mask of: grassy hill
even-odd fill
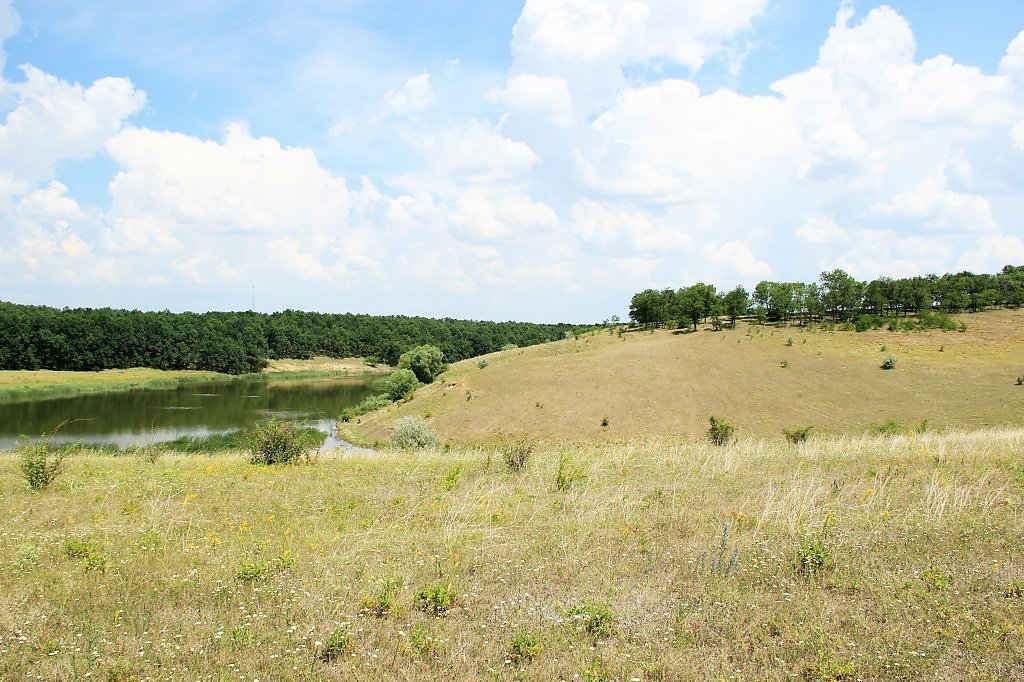
[[[0,452],[0,679],[85,680],[647,680],[1019,680],[1024,652],[1024,429],[815,439],[800,446],[747,439],[723,448],[671,439],[586,446],[539,446],[520,473],[506,470],[499,450],[476,448],[337,457],[309,465],[266,467],[248,464],[242,455],[183,456],[143,450],[114,457],[81,451],[65,460],[65,471],[46,491],[31,493],[17,474],[17,455]]]
[[[711,414],[731,421],[742,435],[779,437],[783,428],[812,425],[818,433],[859,433],[891,419],[913,429],[926,420],[931,427],[983,427],[1024,422],[1024,386],[1016,386],[1016,377],[1024,374],[1024,310],[1001,310],[957,317],[968,326],[965,332],[824,331],[814,328],[759,326],[741,323],[736,330],[684,333],[669,331],[613,333],[599,332],[540,346],[497,353],[454,364],[436,383],[420,389],[410,401],[367,416],[350,426],[354,435],[370,441],[386,439],[394,419],[409,413],[428,417],[441,437],[460,442],[488,441],[496,432],[528,433],[550,440],[612,441],[636,436],[685,434],[701,438]],[[879,368],[889,354],[897,359],[895,370]]]

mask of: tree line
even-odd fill
[[[41,369],[87,371],[144,366],[160,369],[195,369],[237,374],[261,370],[269,359],[290,358],[304,359],[317,355],[336,357],[367,357],[393,366],[403,352],[429,343],[440,348],[446,361],[455,361],[495,351],[510,344],[525,346],[560,338],[583,329],[577,325],[482,321],[354,314],[328,314],[290,310],[269,314],[246,312],[172,313],[102,308],[61,309],[0,302],[0,369]]]
[[[869,281],[859,281],[841,269],[822,272],[818,281],[810,283],[760,281],[751,293],[740,285],[725,293],[701,282],[680,289],[646,290],[632,296],[629,314],[632,323],[645,326],[663,326],[671,323],[694,326],[709,319],[720,323],[725,316],[734,324],[737,318],[753,315],[759,321],[780,322],[798,321],[806,323],[831,319],[835,323],[857,322],[857,328],[874,324],[883,318],[940,313],[977,312],[992,307],[1020,307],[1024,302],[1024,266],[1007,265],[997,274],[976,274],[969,272],[901,278],[883,277]]]

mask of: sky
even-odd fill
[[[760,280],[814,282],[822,271],[840,268],[863,280],[961,271],[996,272],[1006,264],[1024,265],[1024,3],[1017,1],[894,0],[888,4],[858,0],[355,0],[312,1],[208,0],[200,3],[0,1],[0,300],[61,307],[111,307],[150,310],[303,310],[547,322],[595,322],[627,314],[630,296],[644,289],[711,283],[724,290]]]

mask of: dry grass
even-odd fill
[[[270,359],[264,372],[344,372],[352,374],[373,373],[383,373],[391,371],[391,368],[384,365],[369,365],[364,358],[335,358],[319,356],[307,359]]]
[[[149,388],[173,387],[180,384],[225,379],[230,376],[214,372],[185,370],[171,371],[145,368],[133,368],[83,372],[40,370],[0,370],[0,399],[9,399],[73,393],[103,392]]]
[[[688,679],[1021,679],[1024,656],[1024,430],[996,430],[881,437],[813,438],[800,446],[748,439],[723,448],[672,440],[636,439],[597,446],[541,445],[520,474],[508,473],[497,452],[484,448],[327,459],[313,465],[269,469],[248,465],[241,454],[206,457],[76,455],[50,490],[34,495],[17,476],[15,455],[0,457],[0,678],[7,679],[321,679],[675,680]],[[456,590],[455,607],[439,618],[416,609],[416,592],[439,583]],[[807,578],[793,568],[802,541],[822,539],[828,563]],[[541,648],[534,659],[513,659],[509,647],[515,635],[533,635]],[[390,578],[399,586],[387,615],[378,618],[367,609]],[[338,630],[349,634],[344,656],[326,656],[324,646]],[[579,475],[560,491],[555,484],[560,461]],[[592,621],[566,616],[569,606],[589,605]],[[735,549],[739,566],[725,569]]]
[[[710,414],[732,421],[740,435],[780,437],[783,428],[814,425],[816,433],[857,433],[890,419],[912,428],[927,419],[931,426],[981,428],[1024,423],[1024,389],[1014,382],[1024,371],[1024,310],[1002,310],[958,317],[968,325],[968,332],[826,332],[816,329],[741,326],[736,330],[679,334],[670,331],[592,334],[551,344],[487,355],[488,366],[479,369],[478,359],[457,363],[435,384],[419,390],[412,401],[363,418],[356,432],[368,441],[385,439],[395,418],[407,414],[429,415],[441,437],[464,443],[487,441],[498,431],[522,431],[549,440],[613,441],[646,435],[703,437]],[[898,359],[897,369],[885,372],[879,366],[890,353]]]

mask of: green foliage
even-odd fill
[[[577,604],[569,607],[563,612],[564,617],[572,624],[585,633],[595,638],[605,638],[614,633],[615,627],[614,615],[610,605],[606,603],[597,603],[590,600],[581,604]]]
[[[713,416],[709,417],[709,429],[707,435],[710,442],[717,446],[723,446],[729,443],[732,439],[735,431],[735,427],[726,421]]]
[[[410,398],[416,390],[421,384],[415,373],[410,369],[398,369],[389,376],[385,383],[386,394],[389,399],[396,402]]]
[[[392,441],[396,447],[404,449],[420,449],[436,447],[438,441],[437,437],[424,418],[413,415],[398,418],[395,423],[392,434]]]
[[[319,654],[319,658],[326,662],[332,662],[341,657],[348,651],[351,645],[351,632],[346,628],[336,628],[332,633],[328,640],[323,646]]]
[[[387,617],[394,609],[397,596],[405,582],[399,578],[386,578],[378,583],[370,593],[364,596],[360,604],[360,611],[379,618]]]
[[[782,431],[787,441],[793,444],[798,444],[806,441],[814,427],[812,426],[806,426],[802,427],[798,427],[786,428]]]
[[[437,638],[432,631],[421,623],[418,623],[411,628],[409,635],[409,643],[413,650],[421,659],[425,659],[433,655],[438,648],[438,642]]]
[[[91,538],[82,538],[72,537],[65,540],[64,547],[64,554],[68,559],[77,560],[84,569],[105,573],[109,563],[109,556],[103,551],[101,545]]]
[[[726,577],[739,568],[739,547],[734,547],[730,553],[729,548],[729,525],[724,523],[717,550],[713,555],[705,552],[698,557],[695,567],[695,571],[698,576],[705,575],[717,577]]]
[[[460,462],[450,468],[446,474],[444,480],[444,484],[445,490],[450,491],[454,489],[460,482],[464,469],[464,465]]]
[[[253,582],[264,578],[274,573],[293,568],[296,562],[294,557],[289,551],[284,550],[277,556],[268,561],[259,559],[244,559],[239,562],[239,566],[236,572],[236,579],[242,582]]]
[[[1024,598],[1024,579],[1014,579],[1007,587],[1004,591],[1005,598],[1016,599]]]
[[[606,428],[608,427],[610,422],[609,421],[608,417],[604,417],[601,422],[601,426]]]
[[[513,350],[518,349],[519,346],[513,343],[508,343],[503,345],[502,345],[500,349],[502,351],[509,351]]]
[[[386,393],[377,395],[369,396],[356,405],[344,409],[339,417],[342,422],[348,422],[359,416],[391,405],[393,401]]]
[[[315,430],[301,429],[295,421],[272,419],[261,424],[255,424],[247,431],[245,439],[250,453],[250,463],[255,464],[267,465],[309,462],[313,460],[312,450],[321,448],[327,434]]]
[[[415,596],[415,603],[420,610],[431,615],[440,616],[444,614],[454,606],[458,596],[449,582],[440,582],[420,589]]]
[[[1024,385],[1024,375],[1020,376],[1018,376],[1016,380],[1016,385],[1021,386],[1019,385]]]
[[[786,345],[787,347],[791,347],[794,345],[794,341],[792,337],[787,337]]]
[[[803,538],[792,562],[793,569],[797,575],[806,578],[813,578],[831,567],[833,563],[830,549],[825,541],[824,533],[818,537]]]
[[[526,467],[536,448],[536,440],[525,435],[514,436],[510,435],[500,437],[498,448],[504,462],[509,470],[514,473],[522,472]]]
[[[573,466],[570,457],[566,453],[562,453],[559,458],[559,464],[555,482],[555,486],[556,490],[563,492],[568,490],[574,483],[584,480],[584,475],[582,470]]]
[[[477,365],[479,369],[483,369],[487,367],[489,362],[485,359],[481,359],[477,364]]]
[[[883,435],[892,436],[901,434],[903,431],[903,427],[897,422],[890,419],[880,424],[874,425],[868,431],[873,435]]]
[[[881,366],[882,369],[889,370],[894,369],[897,363],[897,359],[892,355],[888,355],[883,362]]]
[[[55,452],[44,439],[33,442],[18,443],[15,452],[19,459],[20,472],[32,491],[40,491],[46,489],[63,470],[64,453],[60,451]]]
[[[408,369],[412,371],[418,380],[425,384],[429,384],[445,369],[443,352],[436,346],[425,344],[407,351],[400,356],[398,363],[399,369]]]
[[[515,633],[509,643],[508,648],[509,657],[515,664],[527,663],[536,658],[542,650],[542,645],[540,640],[537,636],[521,630]]]
[[[921,573],[921,577],[930,591],[940,591],[948,589],[952,583],[952,579],[950,575],[936,567],[931,567]]]

